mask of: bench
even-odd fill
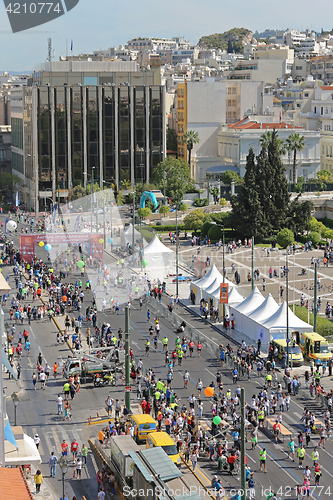
[[[286,428],[283,424],[280,423],[279,436],[281,435],[282,437],[282,441],[284,441],[284,437],[287,436],[291,437],[292,436],[292,432]],[[276,421],[276,418],[272,417],[268,417],[270,418],[266,418],[266,422],[271,425],[271,429],[268,429],[274,432],[273,427]],[[267,427],[268,428],[268,424]]]

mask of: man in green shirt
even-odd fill
[[[66,381],[63,387],[64,392],[66,400],[68,400],[69,396],[70,388],[70,384],[67,382]]]
[[[88,449],[85,445],[84,443],[82,446],[81,452],[82,456],[82,460],[85,465],[87,463],[87,459]]]

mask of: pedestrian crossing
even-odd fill
[[[37,433],[41,439],[38,450],[44,462],[48,460],[53,450],[59,459],[61,456],[61,444],[64,439],[69,446],[69,452],[68,456],[71,457],[70,448],[71,443],[75,440],[78,442],[80,451],[83,443],[87,444],[87,436],[85,436],[82,429],[77,429],[74,423],[70,428],[66,426],[56,425],[48,425],[44,427],[32,427],[33,437]]]

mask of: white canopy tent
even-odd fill
[[[235,329],[242,333],[244,332],[243,323],[244,323],[243,319],[247,317],[247,316],[261,305],[265,300],[263,296],[256,286],[252,291],[248,297],[239,304],[235,306],[230,305],[229,309],[230,315],[233,314],[235,322]]]
[[[214,264],[207,273],[207,274],[200,279],[195,281],[191,283],[190,288],[194,293],[196,297],[196,303],[198,304],[202,298],[207,298],[209,297],[204,297],[203,292],[213,284],[216,279],[216,284],[223,283],[223,275],[219,272],[217,268]],[[235,286],[232,282],[225,278],[224,282],[229,284],[229,286]]]
[[[133,226],[134,225],[130,224],[129,225],[124,231],[122,235],[122,242],[123,246],[128,244],[132,246],[133,242]],[[134,241],[135,243],[141,241],[142,237],[141,238],[141,233],[134,228]]]
[[[252,339],[256,342],[259,337],[259,330],[263,322],[264,322],[274,314],[279,308],[279,306],[270,293],[269,293],[264,301],[254,310],[249,314],[243,317],[242,328],[243,326],[243,333],[246,333],[248,337]]]
[[[158,278],[163,280],[167,274],[175,273],[175,252],[169,248],[164,245],[160,240],[156,234],[153,239],[144,249],[143,255],[144,255],[143,259],[148,261],[148,265],[145,267],[145,271],[152,275],[151,277]]]
[[[239,304],[244,301],[244,297],[237,291],[237,287],[235,286],[234,286],[229,290],[228,303],[230,305],[234,305],[235,307],[238,303]]]
[[[264,322],[262,322],[260,329],[260,336],[265,338],[265,342],[269,342],[273,339],[285,339],[287,331],[287,303],[283,302],[276,312],[271,316]],[[294,314],[290,308],[288,314],[288,322],[289,336],[291,337],[293,332],[305,333],[308,332],[313,332],[313,327],[309,324],[303,321]]]

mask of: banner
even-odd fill
[[[226,283],[221,283],[220,286],[220,303],[223,304],[227,304],[228,302],[228,284]]]
[[[58,205],[56,204],[58,203],[54,204],[53,209],[53,215],[52,220],[53,224],[55,224],[57,209]]]
[[[80,219],[80,215],[78,215],[76,220],[74,228],[74,232],[78,232],[78,228]]]

